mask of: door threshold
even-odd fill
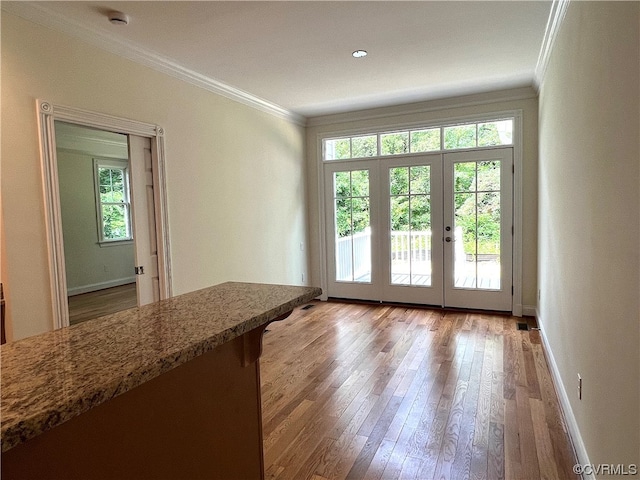
[[[346,303],[368,305],[380,305],[403,308],[412,308],[428,310],[435,310],[447,313],[465,313],[482,314],[507,316],[511,317],[512,313],[508,311],[487,310],[457,307],[413,303],[359,299],[332,297],[328,297],[327,301],[337,303]]]

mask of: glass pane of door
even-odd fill
[[[430,183],[431,177],[430,166],[417,166],[397,167],[389,169],[390,219],[390,240],[391,276],[390,280],[392,285],[411,285],[432,286],[431,272],[432,251],[431,246],[431,214]]]
[[[371,235],[369,181],[369,170],[354,170],[337,172],[333,173],[333,191],[335,239],[335,281],[346,282],[357,282],[366,283],[371,282],[372,263],[371,258]]]
[[[499,161],[478,161],[454,163],[454,238],[455,246],[454,251],[455,287],[494,290],[501,290],[500,250],[501,239],[500,172],[501,166]]]

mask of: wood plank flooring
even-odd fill
[[[137,307],[137,302],[136,283],[132,283],[88,293],[68,297],[69,315],[71,325],[95,318],[127,309]]]
[[[538,331],[517,331],[517,318],[506,316],[375,305],[317,302],[308,310],[297,309],[288,319],[270,325],[263,341],[261,365],[265,467],[267,479],[420,479],[575,479],[572,468],[576,461],[565,430]]]

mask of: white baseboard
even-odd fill
[[[538,325],[540,329],[541,336],[553,383],[557,393],[560,406],[577,459],[578,463],[582,465],[589,465],[591,464],[575,417],[573,413],[566,389],[561,379],[560,373],[551,348],[545,333],[544,327],[544,323],[540,316],[539,311],[535,310]],[[584,473],[582,475],[583,480],[596,480],[595,475],[591,471],[590,474]]]
[[[537,316],[537,307],[534,305],[522,305],[522,312],[523,316]]]
[[[136,282],[135,276],[132,277],[130,277],[112,280],[78,287],[68,288],[67,295],[72,296],[82,294],[114,287]]]

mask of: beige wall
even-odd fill
[[[538,103],[535,92],[531,89],[525,88],[421,103],[310,119],[307,131],[307,161],[309,176],[310,265],[311,271],[310,283],[319,286],[321,265],[320,248],[320,228],[318,186],[318,176],[321,171],[318,160],[318,140],[324,135],[338,135],[358,132],[362,133],[411,125],[426,124],[477,115],[481,115],[507,111],[522,110],[523,122],[522,168],[523,186],[522,232],[523,238],[522,283],[522,305],[531,312],[535,311],[537,282],[537,124]]]
[[[540,94],[539,283],[541,292],[539,316],[569,403],[567,410],[577,426],[577,447],[594,464],[640,464],[640,306],[638,293],[640,284],[640,195],[639,97],[640,89],[640,2],[571,2],[555,44]],[[577,397],[577,374],[583,377],[583,399]]]
[[[2,200],[0,195],[0,283],[2,283],[4,296],[8,298],[9,292],[9,288],[6,282],[7,275],[6,270],[6,262],[3,261],[6,257],[5,248],[4,221],[4,208]],[[13,338],[12,325],[8,322],[5,326],[5,333],[8,338]],[[11,305],[5,304],[5,315],[7,318],[10,314]],[[1,180],[1,158],[0,160],[0,182]]]
[[[2,188],[4,223],[3,281],[9,283],[14,339],[48,331],[52,325],[49,278],[35,103],[37,97],[58,104],[95,111],[163,126],[165,131],[168,204],[174,293],[178,294],[230,280],[299,284],[306,271],[306,204],[303,128],[103,51],[68,36],[2,12]]]

